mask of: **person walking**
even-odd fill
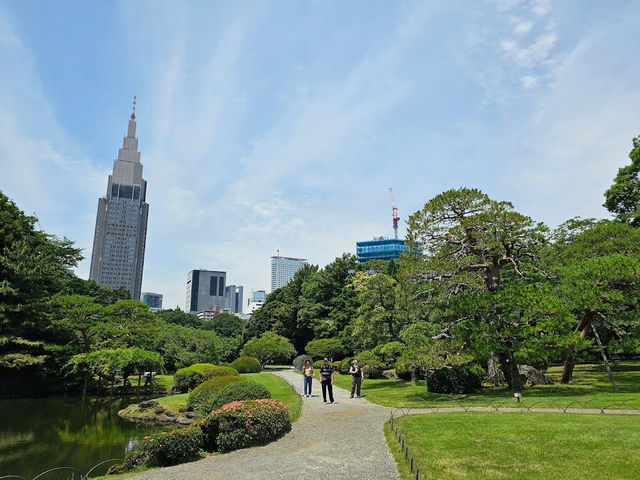
[[[328,358],[324,358],[324,363],[321,365],[319,373],[322,389],[323,399],[326,404],[327,400],[327,391],[328,389],[330,403],[334,403],[333,391],[332,387],[334,379],[334,368],[329,363]]]
[[[311,397],[312,387],[312,382],[314,375],[314,369],[309,359],[307,359],[303,368],[304,384],[304,397]]]
[[[357,359],[354,359],[349,371],[352,376],[351,391],[350,398],[354,398],[354,392],[356,392],[356,396],[357,398],[361,397],[361,385],[363,378],[364,374],[363,370],[359,364]]]

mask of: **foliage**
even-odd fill
[[[204,434],[204,449],[211,452],[216,451],[222,452],[264,444],[275,439],[291,428],[291,421],[287,405],[275,399],[261,399],[230,403],[214,411],[201,421],[201,427]]]
[[[254,338],[248,341],[244,346],[241,352],[243,356],[248,356],[256,358],[260,363],[263,369],[269,363],[287,363],[295,356],[296,351],[291,343],[284,337],[272,332],[266,332],[259,338]]]
[[[357,354],[355,358],[357,358],[359,363],[362,367],[365,378],[382,378],[385,367],[385,364],[371,351],[364,351]]]
[[[153,339],[153,349],[162,355],[168,371],[174,371],[198,363],[217,363],[223,360],[223,344],[224,340],[219,338],[213,331],[208,331],[172,324],[164,324],[159,330]]]
[[[185,392],[195,388],[206,380],[218,376],[237,376],[238,372],[234,369],[230,367],[223,367],[204,363],[206,364],[195,364],[185,368],[179,369],[174,376],[174,387],[180,391]]]
[[[114,466],[109,469],[108,474],[117,474],[133,470],[143,466],[168,466],[199,459],[203,443],[203,432],[198,426],[191,426],[186,428],[180,428],[170,431],[160,433],[145,437],[136,447],[127,454],[122,464]]]
[[[210,324],[210,328],[214,330],[220,337],[234,337],[242,334],[244,322],[237,316],[233,314],[225,312],[222,312],[212,318],[209,322],[204,322]]]
[[[261,371],[261,365],[259,361],[254,357],[242,356],[233,361],[229,366],[235,369],[241,374],[246,373],[257,373]]]
[[[335,369],[342,375],[347,375],[355,357],[347,357],[342,360]]]
[[[209,413],[213,410],[213,403],[217,394],[228,385],[235,382],[241,382],[246,381],[244,377],[229,375],[224,375],[208,379],[191,391],[188,397],[188,406],[191,407],[201,415],[205,415]]]
[[[440,368],[428,374],[427,379],[427,391],[434,393],[457,394],[470,393],[481,387],[484,376],[484,371],[477,365],[470,365],[456,365],[449,367]]]
[[[377,345],[372,351],[380,361],[384,364],[386,369],[389,369],[394,367],[397,360],[403,353],[407,349],[406,345],[400,342],[395,341]]]
[[[338,360],[344,357],[345,353],[345,346],[339,339],[333,338],[326,338],[324,339],[320,339],[309,342],[305,348],[306,353],[316,359],[322,359],[326,357],[331,359]]]
[[[155,313],[156,316],[169,324],[173,324],[192,328],[207,329],[207,322],[203,322],[197,315],[182,311],[180,308],[176,307],[175,309],[166,309]]]
[[[236,401],[253,400],[271,398],[271,395],[268,389],[262,385],[254,381],[246,380],[245,381],[230,383],[216,394],[212,403],[212,411],[220,408],[226,404]]]
[[[633,138],[633,147],[629,155],[632,164],[620,168],[614,180],[613,184],[605,193],[605,208],[617,216],[618,220],[629,224],[635,227],[640,226],[640,137]]]

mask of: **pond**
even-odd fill
[[[136,399],[118,398],[89,398],[83,405],[80,397],[51,397],[39,399],[0,399],[0,477],[6,475],[18,475],[30,480],[43,471],[60,466],[71,466],[86,473],[91,467],[104,460],[123,457],[144,436],[167,427],[132,422],[118,417],[117,412],[131,403],[137,403]],[[71,479],[71,472],[53,472],[44,476],[42,480]],[[107,465],[96,470],[95,476],[106,473]]]

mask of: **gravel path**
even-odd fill
[[[334,386],[335,404],[323,403],[319,381],[314,380],[312,397],[304,399],[302,414],[289,433],[280,439],[265,446],[239,450],[224,454],[211,456],[195,462],[155,470],[135,476],[135,480],[218,480],[287,479],[342,480],[373,479],[382,480],[399,478],[397,467],[384,438],[383,425],[389,417],[390,409],[373,404],[363,399],[349,399],[349,392]],[[300,394],[302,387],[302,376],[290,371],[274,372],[294,386]],[[366,381],[363,386],[366,392]]]

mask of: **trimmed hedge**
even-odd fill
[[[261,367],[260,363],[256,358],[247,356],[240,356],[229,365],[240,373],[258,373],[261,371]]]
[[[237,376],[239,373],[234,368],[217,366],[212,364],[203,363],[201,364],[196,364],[177,370],[174,376],[174,384],[175,388],[182,392],[187,392],[195,388],[206,380],[218,376],[228,376],[232,375]]]
[[[200,422],[203,434],[203,448],[207,451],[212,452],[216,451],[223,452],[267,443],[291,429],[291,420],[287,406],[283,403],[274,399],[260,399],[229,403],[214,411]]]
[[[168,466],[198,459],[202,451],[204,435],[201,428],[196,425],[165,432],[159,433],[146,437],[131,451],[125,457],[123,463],[109,468],[107,474],[114,474],[123,473],[144,466]]]
[[[212,404],[212,411],[220,408],[226,404],[237,401],[264,399],[272,398],[268,389],[262,385],[252,380],[248,380],[240,382],[236,382],[229,384],[217,393],[213,399]]]
[[[218,376],[205,381],[193,390],[188,397],[188,406],[191,407],[201,415],[204,416],[208,414],[213,410],[213,401],[217,394],[228,385],[234,382],[243,382],[247,380],[244,377],[228,375],[226,376]]]
[[[353,357],[358,359],[359,363],[362,367],[365,377],[370,379],[383,378],[383,373],[385,369],[385,364],[371,351],[364,351]]]
[[[427,391],[435,393],[457,394],[470,393],[481,387],[485,372],[479,365],[456,365],[450,367],[439,369],[427,375]]]
[[[340,362],[337,369],[339,373],[345,375],[349,374],[349,370],[351,366],[353,363],[353,359],[357,357],[347,357]]]

